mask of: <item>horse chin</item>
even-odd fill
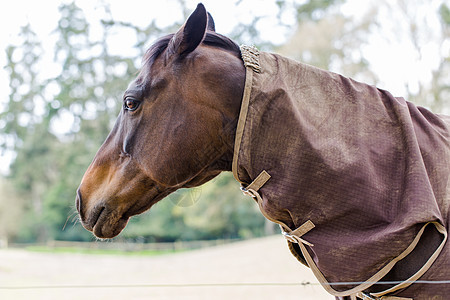
[[[87,221],[88,222],[82,222],[82,224],[86,229],[90,231],[98,238],[105,239],[109,239],[114,237],[118,235],[126,226],[128,222],[129,217],[107,209],[102,207],[93,211]]]
[[[104,239],[108,239],[113,238],[121,233],[121,232],[126,226],[128,222],[129,218],[121,218],[114,223],[113,223],[109,220],[106,222],[101,223],[97,223],[94,227],[92,233],[98,238]]]

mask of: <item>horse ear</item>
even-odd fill
[[[208,11],[207,15],[208,19],[207,17],[207,29],[210,31],[214,31],[215,33],[215,23],[211,14]]]
[[[207,28],[208,19],[206,10],[203,4],[199,3],[196,9],[189,17],[186,22],[178,31],[174,36],[172,40],[172,46],[174,52],[180,55],[185,55],[191,52],[196,49],[198,45],[202,42]]]

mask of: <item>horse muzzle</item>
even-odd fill
[[[82,226],[87,230],[92,232],[97,238],[112,238],[118,235],[126,226],[130,217],[128,211],[124,213],[120,213],[116,210],[112,209],[104,203],[101,203],[88,210],[84,202],[80,188],[77,190],[76,203],[76,207],[79,214]]]

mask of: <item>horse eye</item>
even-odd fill
[[[133,111],[135,110],[139,107],[140,103],[141,102],[133,98],[126,98],[124,102],[124,108],[129,111]]]

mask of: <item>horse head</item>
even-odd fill
[[[231,170],[235,131],[244,87],[245,71],[238,46],[228,38],[215,33],[213,19],[200,3],[187,21],[176,33],[163,37],[153,44],[145,54],[140,72],[124,93],[122,108],[112,130],[98,151],[83,177],[77,192],[76,205],[83,226],[100,238],[112,238],[122,231],[131,216],[142,213],[163,198],[177,189],[198,186],[217,176],[222,171]]]

